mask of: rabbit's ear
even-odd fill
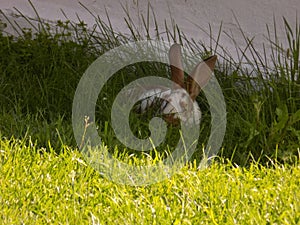
[[[199,63],[194,69],[191,74],[191,76],[188,76],[187,81],[187,91],[189,94],[192,100],[194,101],[199,94],[201,89],[202,88],[208,83],[210,79],[216,63],[217,57],[218,56],[214,55]]]
[[[172,81],[179,85],[180,87],[185,88],[184,79],[184,74],[181,57],[181,46],[178,44],[173,44],[170,49],[169,52],[169,58],[171,69],[171,77]]]

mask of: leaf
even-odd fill
[[[300,121],[300,109],[298,110],[293,114],[291,115],[291,119],[290,122],[291,120],[291,125],[299,121]]]
[[[289,117],[288,114],[288,110],[286,105],[283,105],[282,109],[277,107],[275,112],[278,118],[277,117],[277,122],[274,123],[273,126],[274,124],[274,129],[278,131],[284,129],[284,126],[285,128],[287,122],[288,122]]]

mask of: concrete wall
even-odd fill
[[[284,41],[285,37],[285,33],[282,27],[282,17],[285,16],[293,27],[296,23],[297,9],[300,9],[300,0],[200,0],[127,0],[123,1],[107,0],[80,0],[87,7],[96,15],[105,18],[105,8],[107,9],[110,19],[117,30],[124,32],[128,32],[125,25],[124,19],[125,15],[123,10],[121,4],[129,10],[137,25],[142,26],[141,22],[136,15],[140,13],[146,14],[149,1],[153,7],[162,32],[164,27],[164,20],[171,24],[170,16],[174,19],[181,29],[188,37],[205,42],[209,39],[205,32],[201,31],[200,27],[207,31],[210,24],[213,29],[213,34],[216,36],[221,23],[223,23],[223,33],[220,41],[222,45],[234,54],[235,54],[232,41],[224,33],[233,35],[240,47],[245,49],[245,44],[238,27],[238,22],[249,37],[255,37],[256,43],[260,44],[264,39],[263,35],[266,34],[266,24],[273,25],[273,16],[277,21],[279,38]],[[77,1],[69,0],[31,0],[41,17],[51,20],[64,19],[64,17],[60,10],[61,9],[67,14],[70,19],[76,20],[76,14],[90,25],[94,24],[94,19]],[[27,16],[35,17],[35,13],[29,3],[24,0],[0,0],[0,9],[9,15],[15,6]]]

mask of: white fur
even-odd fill
[[[201,117],[201,111],[196,101],[192,102],[188,93],[183,89],[177,89],[173,90],[169,89],[165,90],[159,89],[153,89],[144,93],[139,99],[141,99],[140,111],[143,113],[147,111],[151,106],[155,104],[154,100],[161,99],[166,99],[162,103],[159,110],[162,115],[174,114],[174,119],[181,119],[183,123],[192,124],[199,124]]]

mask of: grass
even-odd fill
[[[94,14],[96,26],[91,31],[80,17],[78,22],[58,21],[52,24],[39,19],[35,21],[19,13],[28,23],[30,28],[23,28],[10,21],[0,21],[1,27],[7,22],[17,30],[18,37],[0,33],[0,186],[0,224],[104,224],[108,223],[125,224],[300,224],[299,192],[300,95],[299,59],[300,45],[300,26],[291,27],[288,21],[283,19],[286,34],[287,46],[283,45],[277,37],[275,19],[274,26],[266,29],[266,41],[261,48],[271,48],[271,55],[259,53],[251,38],[247,37],[241,29],[247,48],[236,47],[240,57],[237,62],[221,46],[222,35],[228,35],[221,27],[217,36],[209,32],[210,46],[206,46],[197,40],[189,40],[174,23],[172,27],[159,28],[151,4],[146,15],[140,15],[144,25],[144,30],[138,30],[125,9],[125,19],[130,35],[115,32],[110,22],[106,23]],[[200,58],[216,53],[220,60],[215,72],[225,97],[227,113],[227,129],[221,151],[210,167],[201,170],[197,169],[203,148],[209,136],[210,116],[207,100],[202,93],[197,100],[202,110],[201,137],[194,158],[173,177],[160,183],[144,186],[128,186],[114,183],[97,172],[83,159],[75,143],[71,123],[72,102],[77,85],[83,73],[97,57],[110,49],[131,41],[148,39],[174,41],[182,44]],[[106,84],[99,96],[96,111],[101,121],[97,123],[99,133],[109,151],[114,152],[116,158],[131,163],[154,163],[178,142],[179,128],[168,129],[166,143],[147,155],[133,151],[120,144],[110,127],[110,110],[114,98],[121,88],[137,78],[153,74],[166,74],[170,71],[166,65],[155,63],[139,63],[122,69]],[[139,137],[146,137],[149,133],[147,127],[149,118],[133,118],[131,127]],[[150,28],[150,23],[155,24],[155,33]]]
[[[63,152],[56,154],[54,150],[49,151],[37,148],[35,144],[29,141],[2,138],[0,142],[1,155],[0,184],[1,188],[0,203],[0,224],[135,224],[298,224],[300,220],[300,184],[300,165],[288,166],[270,162],[271,166],[267,167],[253,162],[248,169],[236,166],[228,162],[214,163],[204,170],[198,170],[196,164],[187,165],[172,178],[159,183],[143,187],[136,187],[116,184],[107,180],[85,163],[80,153],[65,146]]]
[[[298,156],[300,137],[300,84],[299,76],[300,26],[291,27],[287,20],[283,20],[286,31],[287,46],[283,45],[278,38],[276,20],[273,27],[266,27],[266,42],[261,47],[271,49],[271,55],[261,55],[251,39],[246,36],[241,28],[247,48],[242,50],[238,45],[236,50],[240,56],[237,61],[230,56],[221,45],[222,35],[229,35],[220,27],[219,33],[215,35],[208,31],[210,47],[203,45],[200,41],[188,39],[178,28],[174,22],[172,27],[166,26],[164,32],[158,32],[163,29],[158,27],[152,7],[150,4],[146,15],[140,15],[144,25],[144,30],[138,30],[124,7],[126,20],[130,36],[115,32],[107,16],[108,24],[104,23],[99,17],[94,15],[86,8],[95,18],[95,27],[91,31],[84,22],[78,18],[78,22],[58,21],[52,24],[41,20],[34,21],[23,15],[24,19],[28,21],[29,28],[23,28],[9,21],[19,35],[18,37],[0,35],[0,88],[0,99],[2,115],[0,119],[2,136],[22,138],[28,136],[37,141],[40,147],[47,147],[49,139],[56,150],[60,151],[62,143],[75,146],[70,120],[71,116],[72,102],[76,87],[83,73],[96,58],[108,50],[128,42],[148,39],[174,41],[181,43],[195,54],[204,57],[211,54],[217,54],[220,60],[215,74],[221,86],[225,98],[227,114],[227,129],[223,144],[224,151],[220,154],[240,165],[247,165],[253,158],[262,162],[266,161],[270,158],[285,162],[293,162]],[[120,89],[133,80],[151,74],[168,74],[170,68],[156,63],[140,63],[125,68],[118,72],[105,86],[99,96],[97,108],[97,117],[103,121],[99,125],[99,134],[108,146],[113,150],[116,145],[122,146],[114,136],[113,132],[110,128],[110,112],[113,100]],[[210,114],[207,100],[203,94],[197,99],[203,114],[201,132],[198,150],[208,141],[210,126]],[[170,130],[166,145],[161,146],[162,152],[169,145],[174,145],[174,132]],[[201,157],[201,149],[194,155],[195,160]],[[151,32],[150,23],[155,24],[156,32]],[[150,132],[143,128],[144,138]],[[138,123],[134,120],[133,127]]]

